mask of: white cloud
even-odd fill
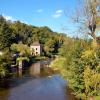
[[[43,9],[38,9],[37,11],[38,13],[42,13],[43,11]]]
[[[9,15],[2,14],[3,17],[7,20],[13,21],[11,22],[18,21],[16,20],[18,19],[16,19],[11,16],[7,16]],[[27,21],[22,20],[18,20],[22,23],[29,24]]]
[[[51,16],[54,18],[58,18],[63,14],[55,14]]]
[[[57,10],[56,13],[62,13],[64,11],[60,10]]]
[[[62,16],[63,11],[62,10],[58,10],[55,12],[56,13],[51,16],[54,18],[58,18]]]
[[[11,16],[7,16],[9,15],[2,14],[3,17],[7,20],[9,20],[14,21],[15,19]]]

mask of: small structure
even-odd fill
[[[34,43],[30,45],[31,53],[33,55],[38,56],[36,55],[41,55],[42,48],[41,47],[40,43],[38,42],[34,42]]]

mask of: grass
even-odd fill
[[[50,66],[53,68],[55,69],[53,70],[59,69],[57,70],[61,69],[63,69],[61,68],[65,66],[65,59],[63,58],[58,58],[56,59],[52,62]]]

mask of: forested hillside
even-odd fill
[[[58,48],[60,47],[64,40],[65,36],[64,34],[60,34],[56,32],[53,32],[50,28],[46,26],[42,27],[38,27],[30,25],[28,25],[19,21],[11,22],[13,21],[7,21],[1,14],[0,19],[0,49],[2,50],[7,48],[11,48],[10,47],[13,43],[17,43],[22,42],[22,43],[28,45],[29,47],[31,43],[32,45],[32,43],[37,41],[41,43],[39,44],[42,44],[44,53],[45,55],[49,55],[53,53],[57,53],[58,52]]]
[[[46,56],[50,57],[54,54],[57,54],[59,49],[63,43],[66,37],[66,35],[55,32],[54,32],[49,28],[45,26],[46,27],[38,27],[30,25],[28,25],[19,21],[12,22],[7,20],[1,15],[0,18],[0,77],[8,76],[10,70],[12,65],[17,66],[19,66],[20,62],[22,63],[25,60],[29,61],[30,55],[31,57],[30,45],[35,42],[39,42],[42,46],[42,56]],[[15,55],[16,59],[14,57]]]

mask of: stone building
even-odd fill
[[[38,42],[34,42],[34,43],[30,45],[31,53],[33,55],[38,56],[36,55],[41,55],[42,48],[41,47],[40,43]]]

